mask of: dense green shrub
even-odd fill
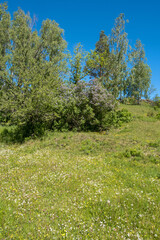
[[[89,82],[80,81],[75,84],[68,84],[70,85],[61,84],[59,90],[59,95],[53,102],[52,106],[48,109],[49,117],[47,117],[47,111],[43,116],[43,112],[39,111],[27,115],[23,122],[19,123],[14,130],[4,130],[1,135],[1,139],[7,142],[11,141],[15,142],[16,141],[21,142],[25,139],[31,137],[42,136],[47,129],[62,131],[66,131],[70,130],[75,131],[101,131],[106,130],[113,126],[117,127],[122,125],[123,123],[131,121],[132,117],[128,110],[124,109],[116,111],[117,102],[115,98],[104,89],[102,85],[96,79]]]
[[[128,97],[128,101],[126,101],[130,104],[134,105],[138,103],[136,98],[134,97]]]
[[[6,142],[21,142],[25,139],[31,137],[42,136],[47,129],[62,131],[66,131],[70,130],[75,131],[101,131],[106,130],[113,126],[117,127],[122,125],[122,123],[131,121],[132,118],[130,113],[125,109],[120,110],[116,111],[117,102],[113,96],[107,92],[97,80],[93,80],[89,82],[80,81],[76,84],[72,84],[66,85],[62,84],[59,90],[59,96],[53,102],[51,109],[49,109],[49,117],[47,118],[39,111],[34,113],[34,115],[28,114],[22,123],[19,123],[14,129],[10,130],[5,129],[1,134],[0,139]]]
[[[131,121],[132,119],[132,114],[126,109],[120,109],[122,110],[114,111],[113,111],[107,114],[106,117],[106,125],[110,126],[112,125],[116,127],[118,127],[122,125],[123,123],[127,123]]]
[[[153,103],[151,104],[153,105],[155,110],[158,110],[156,109],[160,108],[160,97],[158,96],[157,95],[154,99]]]
[[[160,114],[159,112],[156,116],[157,119],[160,120]]]
[[[98,131],[106,128],[106,115],[110,112],[114,110],[116,106],[116,101],[114,97],[105,90],[97,80],[93,80],[89,82],[80,81],[76,84],[64,85],[61,86],[61,99],[57,103],[58,108],[57,109],[57,118],[53,122],[52,128],[60,130],[64,129],[68,130]]]
[[[8,128],[4,128],[0,134],[0,140],[7,143],[13,142],[14,143],[18,142],[21,143],[26,139],[30,138],[31,137],[33,138],[42,136],[44,133],[45,129],[44,125],[39,123],[32,125],[29,121],[28,124],[23,125],[19,125],[9,129]]]

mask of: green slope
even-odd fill
[[[41,140],[31,140],[21,145],[5,145],[1,143],[0,150],[0,239],[98,239],[160,239],[160,125],[160,121],[155,119],[156,112],[148,105],[144,104],[141,106],[121,105],[120,108],[127,108],[133,115],[133,121],[124,125],[118,129],[113,129],[109,132],[95,133],[50,133]]]

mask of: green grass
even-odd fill
[[[160,239],[160,121],[146,114],[153,110],[147,105],[139,106],[123,105],[119,108],[127,108],[133,115],[133,121],[124,125],[118,129],[113,129],[108,132],[96,133],[48,133],[43,139],[31,140],[23,144],[7,145],[0,143],[0,239],[91,239],[95,240],[104,239]]]

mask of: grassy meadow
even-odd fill
[[[11,239],[19,240],[38,239],[91,239],[95,240],[118,239],[139,240],[160,239],[160,121],[155,118],[156,111],[150,105],[144,104],[139,106],[125,105],[121,105],[120,108],[126,108],[133,114],[133,119],[130,123],[124,124],[119,128],[111,130],[107,132],[95,133],[63,132],[49,132],[41,139],[29,140],[22,144],[8,144],[0,143],[0,239],[6,240]],[[4,127],[0,127],[0,132],[3,128]]]

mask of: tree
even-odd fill
[[[144,97],[147,99],[152,99],[153,93],[156,92],[157,89],[155,88],[153,84],[152,83],[148,89],[149,90],[145,93]]]
[[[103,30],[102,32],[101,30],[99,39],[97,42],[95,48],[96,49],[89,54],[88,53],[88,58],[87,58],[85,70],[87,71],[91,78],[95,78],[99,80],[102,84],[104,86],[109,90],[109,80],[112,70],[112,56],[110,52],[109,39],[110,38],[106,35],[105,34]]]
[[[132,50],[131,55],[131,62],[132,66],[131,71],[129,77],[129,82],[128,95],[131,96],[135,97],[135,99],[137,99],[138,104],[140,103],[141,97],[146,95],[150,85],[151,79],[151,70],[147,63],[146,64],[146,60],[144,48],[140,40],[137,40],[135,45],[135,49]]]
[[[25,14],[20,8],[14,15],[10,31],[11,32],[10,37],[11,46],[10,55],[10,60],[8,65],[9,73],[5,83],[8,87],[7,91],[3,91],[0,109],[4,111],[9,110],[11,113],[11,118],[12,122],[20,125],[26,127],[26,134],[30,134],[29,131],[34,132],[38,125],[48,124],[52,120],[56,114],[54,110],[59,92],[59,87],[62,81],[61,77],[64,66],[64,51],[66,47],[66,42],[64,41],[62,36],[63,32],[55,21],[47,20],[43,22],[39,35],[37,31],[32,31],[31,26],[31,20],[30,16]]]
[[[71,72],[70,81],[75,84],[82,79],[87,75],[84,70],[86,54],[83,50],[83,48],[81,44],[80,43],[75,47],[74,52],[74,54],[70,64],[71,64]]]
[[[10,41],[10,15],[7,11],[7,5],[5,2],[4,4],[0,4],[0,91],[5,87],[5,83],[4,79],[6,78],[7,74],[7,63],[9,59],[9,55]]]
[[[95,50],[91,52],[88,56],[88,60],[86,63],[86,68],[90,76],[99,79],[103,86],[117,98],[118,96],[122,97],[122,91],[125,96],[126,88],[127,66],[127,54],[128,44],[127,35],[125,31],[125,25],[126,21],[124,15],[125,14],[121,14],[115,21],[115,25],[111,32],[111,36],[105,35],[104,31],[100,31],[100,36],[98,41],[96,44]]]
[[[118,94],[122,99],[122,94],[125,95],[126,91],[126,82],[127,72],[127,68],[128,54],[127,56],[128,44],[127,34],[125,31],[125,26],[126,22],[124,14],[120,14],[119,17],[116,18],[114,26],[111,33],[110,41],[112,57],[113,58],[112,65],[113,72],[111,78],[111,80],[112,90],[115,97],[118,97]]]
[[[10,21],[10,15],[7,11],[7,5],[5,2],[4,4],[0,4],[0,102],[2,102],[2,94],[4,90],[7,91],[7,86],[5,81],[6,81],[8,74],[8,69],[7,67],[9,59],[10,43],[10,26],[11,22]],[[6,121],[8,118],[8,111],[2,111],[1,109],[0,114],[0,121]]]

